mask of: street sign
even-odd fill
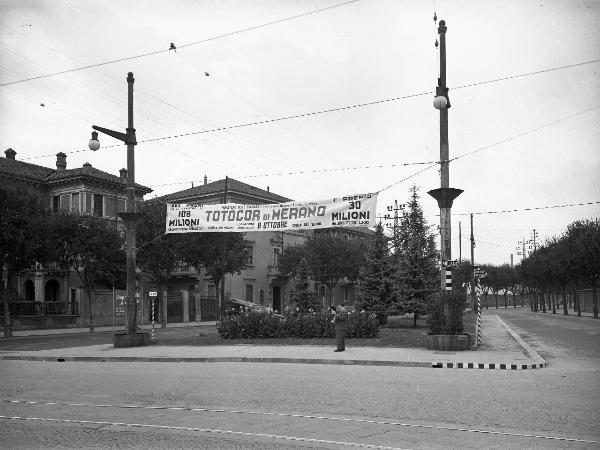
[[[152,297],[157,297],[157,292],[155,291],[149,291],[149,296]]]
[[[442,267],[445,267],[454,268],[458,266],[458,260],[442,260]]]

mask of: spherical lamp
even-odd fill
[[[92,132],[92,137],[89,141],[88,145],[91,151],[97,151],[100,147],[100,143],[98,139],[98,133],[95,131]]]
[[[436,96],[434,99],[433,104],[436,109],[441,110],[446,108],[447,106],[447,100],[445,96]]]

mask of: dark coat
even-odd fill
[[[346,331],[347,327],[347,312],[343,305],[339,305],[336,310],[336,313],[333,320],[334,326],[335,324],[336,331]]]

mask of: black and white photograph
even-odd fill
[[[501,449],[597,449],[600,443],[600,0],[0,0],[0,447],[8,449]]]

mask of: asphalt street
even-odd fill
[[[487,371],[394,367],[308,365],[303,364],[95,362],[2,361],[0,395],[0,441],[8,448],[89,448],[93,447],[150,448],[498,448],[598,448],[600,444],[600,397],[598,344],[600,323],[591,319],[552,317],[519,310],[496,311],[502,319],[516,329],[550,361],[549,368],[527,371]]]

